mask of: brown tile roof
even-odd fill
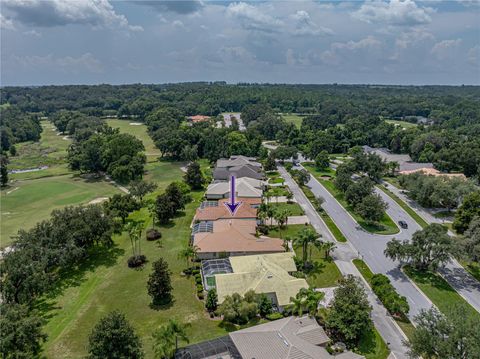
[[[221,219],[213,222],[213,232],[199,232],[194,235],[193,244],[198,247],[198,253],[205,253],[232,252],[265,252],[269,253],[276,252],[284,252],[283,241],[277,238],[271,238],[263,236],[259,238],[255,237],[256,221],[237,219]]]
[[[201,122],[209,120],[210,118],[209,116],[199,115],[194,115],[196,116],[191,116],[187,118],[193,122]]]
[[[255,204],[260,204],[260,198],[237,198],[237,202],[242,202],[242,204],[236,211],[234,216],[232,216],[228,209],[224,204],[230,200],[228,199],[223,199],[219,200],[218,207],[206,207],[202,209],[200,208],[197,209],[194,219],[200,221],[214,221],[220,219],[239,219],[255,219],[257,215],[257,209],[250,207]]]

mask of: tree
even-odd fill
[[[266,317],[267,315],[272,313],[273,309],[272,301],[263,293],[260,294],[256,296],[256,300],[258,308],[259,313],[261,317]]]
[[[345,164],[342,164],[337,167],[335,180],[334,181],[335,186],[343,192],[345,192],[353,182],[351,178],[353,174],[353,170],[349,166]]]
[[[167,187],[165,191],[165,193],[170,202],[172,203],[175,213],[180,210],[183,210],[187,201],[184,191],[180,185],[180,184],[176,182],[171,182]]]
[[[6,185],[8,182],[8,170],[7,166],[9,162],[8,156],[7,156],[4,154],[0,154],[0,183],[2,187]]]
[[[331,256],[331,252],[336,249],[336,244],[333,242],[326,242],[323,244],[323,248],[325,252],[325,259],[329,259]]]
[[[468,228],[460,239],[459,245],[462,256],[468,260],[475,262],[480,262],[480,216],[475,216],[470,224]]]
[[[277,167],[276,166],[275,158],[273,154],[274,153],[270,153],[265,161],[264,169],[267,171],[271,171],[276,170]]]
[[[339,281],[339,285],[334,292],[334,296],[331,307],[326,319],[326,326],[332,335],[336,340],[340,340],[344,342],[350,347],[354,347],[358,342],[363,333],[369,330],[372,326],[370,315],[372,309],[368,301],[364,288],[358,279],[352,275],[348,275]]]
[[[184,259],[186,260],[187,268],[190,261],[195,259],[198,253],[198,247],[193,245],[194,246],[188,246],[180,251],[178,254],[178,258],[180,259]]]
[[[362,201],[366,197],[372,194],[374,186],[373,182],[367,177],[361,177],[358,181],[351,183],[345,192],[345,198],[349,204],[350,204],[354,207]]]
[[[169,319],[168,323],[155,330],[152,336],[153,336],[154,342],[153,346],[156,358],[165,359],[173,358],[176,350],[178,349],[178,344],[179,340],[189,343],[188,337],[186,333],[186,330],[189,324],[184,324],[180,323],[173,319]]]
[[[461,305],[455,305],[447,310],[446,315],[441,314],[437,309],[432,308],[428,310],[423,310],[415,317],[416,327],[408,343],[410,358],[417,358],[421,357],[425,359],[450,358],[476,358],[480,357],[480,332],[478,329],[478,320],[474,317],[468,314],[466,306]]]
[[[256,296],[255,291],[251,290],[245,293],[244,298],[236,292],[230,296],[226,296],[221,304],[218,309],[219,314],[223,316],[224,321],[232,323],[245,324],[251,319],[257,316],[258,312],[258,305],[256,301]]]
[[[429,270],[435,270],[441,265],[449,261],[451,253],[453,249],[453,244],[450,237],[447,233],[447,229],[440,224],[434,223],[421,230],[414,233],[410,242],[406,241],[401,242],[398,240],[394,239],[387,243],[387,247],[384,252],[386,256],[394,260],[406,261],[412,265],[418,270],[424,271]]]
[[[214,312],[217,308],[218,304],[218,298],[217,293],[215,288],[213,288],[208,291],[206,300],[205,305],[206,309],[210,312]]]
[[[204,182],[205,184],[205,179],[201,170],[200,165],[196,162],[192,162],[187,166],[187,170],[184,176],[185,181],[191,188],[195,190],[203,188]]]
[[[319,170],[324,170],[328,168],[329,166],[329,156],[327,151],[323,150],[315,157],[315,167]]]
[[[355,212],[361,216],[368,223],[374,224],[379,222],[382,218],[384,216],[387,205],[378,194],[370,194],[363,198],[360,203],[355,206]]]
[[[465,196],[461,205],[457,210],[455,214],[455,218],[453,223],[453,227],[458,233],[463,234],[468,228],[471,222],[475,216],[480,216],[480,191],[475,191]]]
[[[120,217],[124,225],[126,220],[126,219],[130,213],[136,210],[140,209],[140,204],[134,199],[132,195],[128,194],[124,195],[120,194],[116,194],[110,197],[108,201],[103,204],[107,212],[111,214],[115,217]]]
[[[307,227],[303,228],[293,240],[293,244],[296,246],[301,246],[302,248],[302,260],[305,264],[308,260],[308,249],[311,244],[313,244],[318,241],[321,236],[311,228]]]
[[[325,201],[324,197],[321,196],[317,196],[315,199],[316,207],[317,205],[317,210],[321,211],[323,210],[322,206]]]
[[[122,358],[126,359],[130,358],[135,359],[144,357],[141,341],[131,325],[120,311],[112,311],[100,320],[93,329],[89,337],[88,358],[93,359],[100,359],[109,358],[113,359]]]
[[[310,175],[307,171],[302,169],[296,173],[295,179],[296,179],[300,186],[305,186],[310,180]]]
[[[301,288],[294,298],[289,298],[292,303],[292,313],[297,315],[302,316],[304,312],[308,313],[311,316],[315,316],[318,309],[318,305],[319,301],[323,299],[326,293],[321,292],[317,292],[311,288]]]
[[[284,225],[287,225],[288,223],[288,218],[291,214],[291,212],[286,208],[282,209],[278,209],[274,211],[274,217],[278,224],[280,229],[282,229]]]
[[[157,186],[157,184],[155,183],[142,180],[136,180],[130,185],[130,189],[129,191],[132,196],[139,198],[141,202],[143,201],[143,197],[147,194],[152,192],[156,190]]]
[[[0,305],[0,353],[2,357],[6,359],[27,358],[37,357],[41,351],[41,343],[45,341],[48,337],[42,331],[43,320],[34,312],[30,311],[26,306],[18,304],[8,304],[4,303]]]
[[[290,203],[292,202],[293,197],[294,197],[292,192],[291,191],[287,191],[286,198],[287,198],[287,202]]]
[[[170,273],[171,273],[168,267],[168,263],[162,258],[161,258],[153,263],[153,269],[150,275],[147,283],[148,293],[151,297],[154,305],[160,304],[164,304],[170,302],[171,298],[171,292],[173,288],[171,284]]]
[[[170,197],[165,193],[158,196],[157,197],[155,205],[155,209],[156,217],[161,224],[167,224],[174,216],[176,212],[174,205],[170,199]]]

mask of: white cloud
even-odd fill
[[[15,27],[12,20],[3,16],[4,15],[0,14],[0,27],[1,29],[10,30],[15,30]]]
[[[65,57],[56,57],[51,54],[44,56],[13,56],[13,61],[17,64],[29,69],[32,69],[36,71],[47,69],[63,70],[63,72],[74,73],[78,73],[85,70],[92,73],[103,73],[104,68],[101,62],[90,53],[86,53],[78,57],[67,56]]]
[[[39,0],[2,0],[2,4],[5,10],[9,12],[14,19],[26,25],[45,27],[61,26],[71,24],[77,24],[90,25],[96,27],[117,27],[126,28],[133,31],[140,31],[144,29],[140,26],[130,26],[127,19],[124,15],[117,14],[108,0],[89,0],[75,1],[51,0],[47,1]]]
[[[460,45],[462,41],[461,39],[456,39],[454,40],[444,40],[437,43],[432,47],[431,52],[437,59],[442,60],[451,59],[457,49]]]
[[[423,43],[427,41],[433,41],[435,38],[433,34],[429,32],[424,29],[418,28],[414,28],[407,32],[402,32],[396,40],[396,47],[398,48],[405,49],[411,46],[414,46]]]
[[[256,61],[255,56],[245,48],[240,46],[235,46],[231,47],[223,47],[219,49],[217,53],[224,62],[229,62],[248,63],[252,63]]]
[[[172,26],[175,28],[180,29],[185,29],[185,26],[183,22],[179,20],[175,20],[172,22]]]
[[[25,35],[36,37],[41,37],[41,33],[38,32],[38,31],[31,29],[33,30],[29,30],[22,33]]]
[[[199,0],[182,0],[178,1],[172,0],[134,0],[133,3],[140,5],[145,5],[149,6],[157,11],[162,12],[171,12],[179,14],[190,14],[195,13],[202,9],[204,5],[203,1]]]
[[[420,7],[412,0],[390,0],[388,3],[380,0],[373,0],[362,4],[360,8],[352,14],[353,17],[362,21],[369,23],[382,23],[399,26],[410,26],[423,24],[427,24],[431,22],[431,15],[434,11],[434,9],[427,7]]]
[[[278,31],[280,27],[284,25],[282,21],[270,15],[264,13],[259,7],[248,4],[243,2],[233,3],[228,6],[226,11],[227,15],[234,20],[238,20],[243,27],[247,29],[254,30],[270,32],[274,32]]]
[[[369,53],[373,55],[373,50],[378,49],[382,46],[382,42],[372,36],[368,36],[358,41],[338,42],[332,43],[329,50],[323,51],[319,58],[326,64],[336,65],[345,60],[350,61],[353,59],[358,60],[351,54],[361,52]]]
[[[332,35],[333,31],[330,29],[325,27],[319,26],[314,22],[312,20],[309,13],[303,10],[299,10],[294,14],[290,16],[294,21],[295,27],[292,34],[302,36],[309,35],[313,36],[322,35]]]

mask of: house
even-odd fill
[[[332,359],[360,359],[365,357],[348,351],[332,355],[324,348],[331,340],[315,319],[307,316],[297,317],[292,316],[244,329],[232,332],[227,336],[181,348],[175,353],[175,359],[205,359],[209,358],[222,359]]]
[[[216,167],[217,168],[227,168],[240,166],[247,165],[258,168],[260,170],[262,166],[258,161],[257,163],[256,158],[239,155],[233,155],[228,159],[221,159],[217,160]]]
[[[379,156],[383,160],[388,163],[391,162],[397,162],[399,165],[398,171],[401,173],[403,171],[407,171],[416,170],[424,168],[433,168],[433,163],[421,163],[413,162],[411,158],[408,154],[398,154],[392,153],[389,149],[385,148],[373,148],[367,145],[362,146],[364,152],[370,154],[375,154]]]
[[[263,193],[263,189],[265,185],[263,181],[246,177],[236,179],[236,197],[253,198],[261,198]],[[230,182],[218,182],[210,184],[207,188],[205,196],[207,200],[216,199],[229,198],[230,194]]]
[[[194,116],[189,116],[188,118],[189,122],[194,123],[206,122],[210,120],[210,116],[196,115]]]
[[[301,288],[309,288],[305,279],[293,277],[290,273],[297,271],[293,252],[285,252],[281,253],[243,256],[231,257],[229,258],[233,273],[219,274],[215,275],[216,288],[218,297],[218,302],[222,303],[226,296],[236,293],[243,295],[249,290],[253,290],[257,293],[264,293],[281,312],[286,305],[291,303],[290,298],[295,297]]]
[[[241,178],[246,177],[261,180],[265,177],[261,169],[259,169],[250,165],[239,165],[241,166],[215,168],[213,171],[213,177],[215,181],[227,181],[231,179],[231,176],[235,176],[237,178]]]
[[[257,209],[261,203],[261,199],[257,198],[246,198],[238,197],[236,201],[242,203],[235,212],[233,216],[225,204],[230,200],[228,199],[222,199],[218,201],[204,201],[197,210],[194,219],[196,221],[215,221],[219,219],[240,219],[256,221],[257,213]]]
[[[197,247],[197,257],[202,260],[216,258],[223,256],[237,256],[257,254],[277,253],[285,251],[283,244],[283,240],[264,236],[256,237],[256,222],[239,219],[221,219],[211,222],[203,222],[195,225],[192,233],[193,241],[193,245]],[[202,223],[208,223],[204,226],[201,226]]]

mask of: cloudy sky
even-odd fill
[[[243,2],[198,0],[190,1],[37,0],[1,0],[0,18],[1,32],[1,85],[162,83],[170,82],[223,80],[229,82],[314,83],[445,84],[480,84],[480,0],[430,1],[409,0],[327,1],[247,1]]]

